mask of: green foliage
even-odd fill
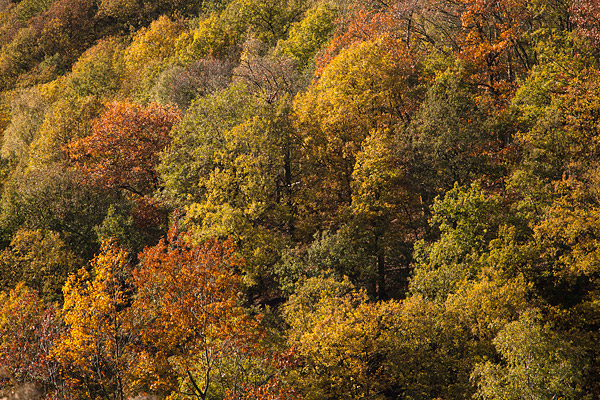
[[[83,54],[73,66],[71,72],[68,76],[66,85],[68,88],[68,95],[78,98],[84,98],[88,96],[109,96],[117,91],[120,87],[125,64],[122,46],[117,39],[110,38],[102,41],[92,47]]]
[[[298,140],[289,124],[290,102],[285,98],[274,104],[266,104],[246,91],[243,107],[235,111],[242,119],[229,129],[221,129],[218,136],[211,138],[211,146],[206,146],[208,137],[203,138],[195,149],[195,162],[208,169],[204,175],[199,175],[196,184],[203,196],[188,206],[187,219],[193,223],[195,233],[201,238],[233,236],[238,239],[250,279],[266,279],[271,274],[263,267],[273,265],[277,260],[279,251],[295,232],[294,210],[296,198],[293,183],[297,178],[296,164],[297,160]],[[238,85],[237,94],[243,96],[246,89]],[[254,115],[239,115],[254,110]],[[203,158],[209,154],[211,158]]]
[[[292,249],[284,253],[281,260],[276,267],[277,278],[281,288],[291,294],[297,289],[296,285],[300,283],[305,279],[318,277],[325,272],[334,274],[339,277],[346,276],[350,278],[352,282],[360,287],[364,287],[374,281],[376,258],[370,251],[369,244],[369,238],[360,236],[361,231],[356,227],[345,225],[334,233],[326,231],[316,235],[310,245],[303,249]]]
[[[300,66],[305,67],[309,65],[314,59],[319,50],[325,45],[333,30],[334,21],[336,16],[336,10],[332,5],[326,2],[321,2],[307,10],[302,20],[294,23],[290,28],[287,40],[279,44],[283,49],[284,54],[288,55],[296,59]]]
[[[45,232],[39,230],[31,231],[19,230],[12,239],[10,246],[0,253],[0,273],[2,281],[2,288],[6,290],[15,286],[19,282],[24,282],[29,287],[37,291],[44,301],[48,302],[60,300],[62,296],[61,289],[69,274],[75,271],[81,262],[66,246],[57,233],[49,231]]]
[[[199,184],[200,179],[206,179],[212,168],[219,143],[223,142],[223,132],[227,131],[240,124],[254,112],[256,106],[246,87],[242,85],[230,86],[227,90],[204,98],[200,98],[193,103],[182,120],[173,131],[173,143],[163,153],[159,171],[165,183],[165,190],[171,199],[187,202],[198,201],[203,198],[205,191]]]
[[[98,248],[97,238],[94,232],[94,226],[98,225],[102,220],[109,203],[115,200],[114,194],[84,184],[80,177],[58,165],[48,165],[41,169],[33,169],[27,172],[20,169],[15,171],[5,186],[1,204],[0,223],[4,234],[8,236],[9,241],[13,233],[22,228],[29,230],[47,230],[58,232],[70,250],[86,259],[91,258]]]
[[[520,399],[524,398],[539,399],[572,399],[583,398],[578,386],[578,382],[581,378],[581,372],[577,351],[567,342],[551,330],[549,326],[544,326],[538,314],[534,311],[530,311],[523,314],[518,320],[507,325],[493,341],[503,359],[504,364],[488,362],[479,364],[474,371],[473,377],[478,381],[478,391],[475,398],[486,399]]]
[[[17,15],[17,19],[23,22],[25,22],[38,15],[42,12],[47,10],[50,6],[52,4],[52,0],[25,0],[19,2],[16,8],[15,13]]]
[[[138,228],[132,215],[131,210],[124,210],[120,207],[118,208],[112,203],[108,209],[104,218],[101,223],[95,229],[99,242],[114,240],[131,254],[139,253],[150,240]]]
[[[300,16],[311,6],[310,1],[306,0],[234,0],[228,6],[224,13],[229,23],[233,26],[243,24],[256,38],[265,43],[276,44],[278,40],[285,38],[292,24],[298,21]]]
[[[487,243],[496,236],[501,215],[500,200],[497,196],[487,196],[478,184],[474,184],[467,188],[462,188],[456,183],[454,188],[445,194],[444,199],[438,198],[433,206],[433,214],[431,222],[437,226],[441,234],[440,239],[431,244],[421,241],[416,243],[415,256],[416,265],[411,284],[411,292],[420,293],[429,298],[436,298],[444,301],[449,294],[454,292],[461,281],[475,278],[483,266],[480,258],[487,249]]]
[[[468,72],[459,66],[454,66],[438,74],[435,78],[408,129],[416,139],[412,144],[414,150],[413,175],[418,181],[422,191],[431,197],[449,189],[448,183],[463,185],[482,177],[492,180],[497,176],[499,165],[492,161],[495,154],[500,151],[506,139],[503,135],[509,136],[508,127],[499,126],[497,114],[485,97],[479,96],[475,88],[467,82]]]

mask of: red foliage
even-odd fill
[[[152,193],[159,185],[158,173],[155,168],[159,161],[158,155],[170,142],[171,138],[169,133],[174,124],[179,120],[180,114],[176,109],[155,104],[144,108],[127,101],[110,103],[100,120],[96,121],[93,126],[93,134],[88,137],[69,143],[66,149],[68,155],[76,167],[89,175],[94,182],[106,187],[125,189],[141,196]]]
[[[570,8],[571,21],[576,24],[577,31],[589,38],[593,41],[596,47],[600,46],[600,3],[596,0],[574,0]]]
[[[58,366],[51,355],[51,348],[60,335],[61,331],[61,325],[59,321],[58,312],[54,306],[44,307],[36,292],[20,284],[8,294],[0,293],[0,386],[8,385],[19,385],[25,383],[33,383],[51,390],[58,386]]]

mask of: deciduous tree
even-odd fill
[[[132,339],[125,311],[130,304],[131,293],[126,283],[130,270],[127,253],[110,242],[104,242],[102,251],[91,263],[93,275],[84,268],[77,273],[70,276],[63,289],[64,301],[62,313],[66,326],[66,330],[53,348],[53,353],[61,366],[61,372],[75,396],[82,399],[124,400],[132,393],[130,374],[132,362],[130,347]]]
[[[221,398],[242,399],[252,393],[271,393],[273,399],[286,399],[293,393],[285,388],[285,384],[270,374],[277,370],[276,364],[261,361],[267,354],[261,340],[260,316],[253,316],[240,307],[240,278],[234,271],[240,267],[241,262],[234,254],[231,242],[220,243],[210,240],[201,245],[190,245],[188,235],[181,233],[172,228],[167,239],[161,241],[154,247],[145,249],[140,255],[140,266],[134,271],[132,282],[137,294],[131,309],[134,331],[139,338],[137,349],[139,359],[134,369],[140,380],[153,391],[188,398],[206,399]]]
[[[39,390],[50,397],[60,398],[64,387],[59,376],[59,365],[53,357],[51,349],[58,340],[61,333],[61,323],[59,312],[55,306],[51,304],[44,305],[35,291],[21,283],[8,292],[4,291],[0,293],[0,383],[2,390],[11,389],[24,384],[33,384]]]
[[[92,136],[71,142],[68,146],[67,151],[72,160],[81,171],[87,173],[92,180],[106,187],[126,190],[140,196],[152,194],[159,187],[160,181],[155,168],[158,163],[158,153],[170,143],[170,130],[179,119],[179,112],[173,108],[152,104],[144,108],[127,101],[110,103],[101,118],[94,124]]]

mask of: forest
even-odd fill
[[[596,0],[0,0],[0,398],[13,400],[127,400],[590,400],[600,398],[600,3]]]

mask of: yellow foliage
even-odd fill
[[[501,279],[495,272],[491,271],[479,280],[475,281],[464,280],[459,286],[456,293],[448,296],[445,306],[451,320],[455,320],[464,326],[469,328],[474,336],[482,340],[491,341],[506,324],[518,318],[519,314],[529,307],[528,298],[531,287],[522,276],[506,280]]]
[[[73,391],[77,393],[88,390],[89,386],[83,383],[93,379],[93,386],[103,388],[99,393],[110,393],[120,397],[126,389],[124,376],[128,370],[128,364],[133,360],[126,356],[128,349],[128,328],[124,310],[129,301],[128,294],[124,288],[124,276],[128,264],[126,252],[108,242],[103,245],[102,252],[92,261],[93,275],[83,268],[76,274],[70,276],[63,289],[64,301],[62,313],[67,330],[56,343],[53,349],[54,355],[61,365],[63,372]]]
[[[128,74],[133,75],[138,74],[142,71],[149,65],[159,63],[168,58],[176,55],[176,42],[184,30],[183,24],[173,21],[166,16],[162,16],[151,24],[148,28],[142,29],[136,34],[132,42],[125,52],[125,64]]]

